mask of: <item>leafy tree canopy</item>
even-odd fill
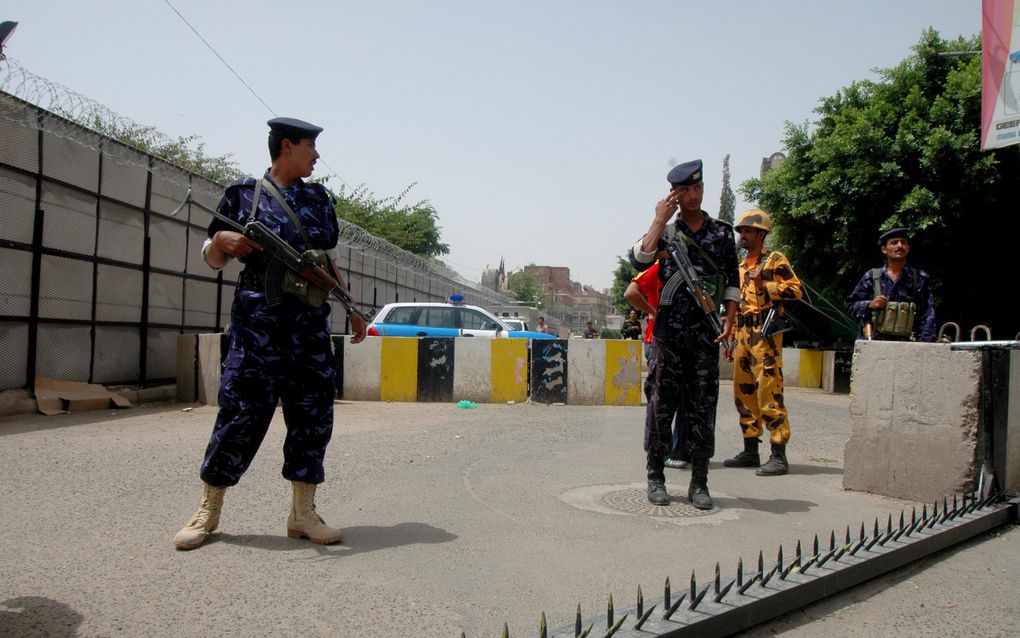
[[[536,277],[522,270],[511,273],[508,277],[508,287],[516,300],[540,308],[542,307],[542,290]]]
[[[618,265],[614,272],[614,277],[610,297],[610,303],[611,307],[621,314],[625,315],[629,313],[631,306],[624,298],[624,293],[630,282],[637,273],[626,258],[622,257],[618,257]]]
[[[1010,305],[1003,302],[1002,283],[1011,255],[1005,241],[1017,207],[1016,175],[1020,174],[1020,147],[1014,146],[987,152],[980,151],[981,61],[979,55],[945,55],[956,52],[972,52],[980,48],[979,36],[943,40],[935,30],[927,29],[914,49],[914,53],[894,68],[879,70],[879,80],[860,80],[824,99],[814,111],[820,116],[812,125],[787,123],[784,142],[787,158],[779,168],[742,184],[741,193],[770,213],[774,223],[773,245],[789,256],[797,269],[837,299],[845,299],[866,270],[884,263],[876,241],[881,232],[901,225],[913,230],[909,263],[930,272],[935,285],[938,322],[956,321],[965,332],[978,323],[990,325],[996,338],[1013,338],[1020,326]]]
[[[736,198],[730,183],[731,177],[729,164],[730,162],[730,155],[726,154],[723,161],[722,186],[722,190],[718,215],[719,218],[732,224],[734,221]]]
[[[378,198],[363,185],[353,188],[342,187],[334,193],[337,199],[336,211],[339,217],[359,226],[375,236],[382,238],[399,247],[421,257],[435,257],[449,253],[449,245],[442,242],[437,211],[427,199],[413,204],[403,203],[414,184],[410,184],[402,193],[392,197]]]

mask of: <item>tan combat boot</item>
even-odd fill
[[[287,525],[289,538],[300,538],[304,537],[317,544],[330,544],[340,542],[342,536],[339,530],[329,527],[316,512],[314,498],[317,486],[314,484],[296,481],[292,481],[293,489],[293,502]]]
[[[213,486],[203,483],[203,498],[199,509],[192,517],[184,528],[179,531],[173,538],[173,544],[179,549],[189,550],[201,546],[210,533],[216,530],[218,526],[224,496],[226,489]]]

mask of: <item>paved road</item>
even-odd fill
[[[278,417],[249,473],[227,496],[220,531],[202,548],[188,553],[174,550],[169,540],[197,506],[200,490],[197,469],[215,412],[213,408],[161,403],[123,411],[53,417],[23,416],[0,419],[0,636],[414,636],[419,637],[498,636],[505,620],[513,636],[536,635],[541,611],[552,628],[571,623],[578,603],[586,617],[601,614],[610,593],[618,608],[630,607],[639,583],[648,598],[658,597],[667,575],[680,591],[693,570],[707,580],[717,562],[731,571],[741,555],[746,562],[822,535],[893,514],[912,504],[885,497],[841,490],[843,446],[849,432],[848,397],[792,388],[787,395],[793,419],[792,474],[768,479],[720,465],[740,447],[734,410],[726,400],[719,406],[718,451],[709,482],[720,510],[699,516],[677,501],[668,516],[654,515],[643,500],[642,408],[480,404],[474,411],[438,404],[340,403],[319,508],[327,521],[344,528],[344,544],[324,548],[284,536],[291,488],[279,475],[283,427]],[[1020,573],[1020,528],[1010,527],[749,631],[752,636],[889,635],[1015,635],[1020,622],[1014,584]],[[669,471],[670,493],[685,494],[688,472]]]

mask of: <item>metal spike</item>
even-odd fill
[[[799,539],[798,539],[795,551],[795,559],[794,564],[798,565],[798,566],[802,564],[802,554],[801,543]]]
[[[818,559],[818,566],[820,567],[824,565],[830,558],[832,558],[835,553],[835,548],[831,549]]]
[[[845,540],[845,545],[849,546],[851,542],[851,538],[849,529],[848,525],[846,529]],[[861,535],[863,536],[864,531],[863,533],[864,526],[862,521],[861,528]]]
[[[466,633],[463,631],[462,630],[461,638],[466,638]]]
[[[612,593],[609,594],[607,609],[607,621],[606,625],[609,629],[614,623],[614,609]]]
[[[813,544],[813,556],[817,557],[819,554],[819,543],[817,534],[815,534]]]
[[[895,532],[892,538],[893,541],[899,540],[900,536],[905,534],[909,535],[911,528],[910,527],[906,527]]]
[[[834,530],[830,530],[830,551],[834,551],[835,549],[835,541]]]
[[[738,560],[736,579],[735,581],[738,587],[743,586],[743,568],[742,557],[739,557]]]
[[[714,579],[714,593],[719,594],[721,585],[720,580],[721,576],[720,575],[720,566],[717,561],[715,568]]]
[[[755,575],[741,586],[738,589],[738,593],[742,595],[746,592],[747,589],[757,581],[759,580],[759,576]]]
[[[892,532],[892,523],[891,512],[888,516],[887,523],[886,534],[891,534]]]
[[[777,568],[782,571],[783,568],[783,548],[781,544],[778,549],[777,562]]]
[[[948,500],[944,495],[943,500],[943,521],[945,520],[945,517],[949,516],[948,515]]]
[[[904,529],[904,511],[901,509],[900,515],[899,522],[898,530],[901,531]]]
[[[634,626],[634,630],[640,630],[645,621],[648,619],[657,606],[653,604],[647,611],[647,612],[641,615],[638,620]]]
[[[800,573],[806,573],[809,568],[815,563],[818,558],[817,553],[815,556],[809,557],[799,569]]]
[[[921,518],[923,520],[927,520],[928,516],[928,511],[926,502],[923,506]]]
[[[547,626],[546,617],[544,611],[541,613],[540,628],[540,638],[548,638],[547,633]]]
[[[882,536],[876,536],[871,540],[870,540],[866,546],[866,549],[870,551],[874,545],[878,543],[882,540]],[[851,552],[854,553],[856,552]]]
[[[714,602],[718,603],[726,596],[734,585],[736,581],[734,580],[728,583],[721,591],[717,592],[714,598]]]
[[[706,586],[704,590],[694,597],[689,601],[689,609],[694,610],[702,601],[705,596],[708,592],[711,586]]]
[[[879,531],[879,525],[877,517],[875,519],[873,531],[873,535],[874,537],[878,537],[880,532]]]
[[[954,516],[954,519],[958,512],[958,506],[957,495],[954,491],[953,498],[953,518]]]
[[[501,634],[502,638],[509,638],[509,631],[508,626],[506,622],[504,622],[504,623]]]
[[[620,628],[627,618],[629,614],[624,614],[606,633],[603,638],[611,638]]]
[[[639,583],[637,590],[637,615],[642,617],[644,610],[644,603],[642,589]]]
[[[671,606],[667,609],[663,616],[664,620],[669,620],[673,614],[677,611],[687,596],[687,592],[681,594],[677,601]]]
[[[580,638],[582,626],[581,608],[579,602],[576,610],[574,630],[574,638]]]
[[[758,559],[758,563],[757,580],[761,581],[764,575],[763,570],[763,555],[760,549]]]
[[[669,577],[667,576],[665,581],[664,590],[663,602],[664,608],[668,609],[671,604],[671,586]]]
[[[697,584],[694,570],[692,570],[690,581],[690,586],[689,595],[692,600],[694,599],[697,593]]]

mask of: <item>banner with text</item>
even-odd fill
[[[982,150],[994,149],[1020,143],[1020,3],[1016,0],[982,0]]]

